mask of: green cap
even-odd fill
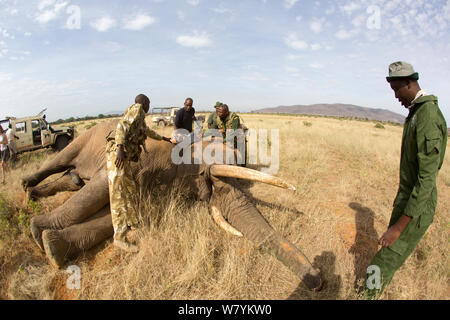
[[[408,63],[400,61],[392,63],[389,67],[389,76],[387,77],[386,78],[389,83],[393,80],[402,79],[410,79],[419,80],[419,75],[418,73],[414,71],[414,69],[412,65]]]
[[[214,108],[217,108],[221,106],[223,104],[220,102],[216,102],[216,106],[215,104]]]

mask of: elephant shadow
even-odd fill
[[[342,280],[340,275],[335,274],[336,262],[336,257],[334,253],[329,251],[325,251],[320,255],[315,257],[312,264],[314,268],[319,270],[324,283],[322,290],[316,293],[309,290],[301,282],[298,286],[290,295],[286,300],[309,300],[313,299],[326,300],[336,300],[339,294],[340,289],[342,285]]]
[[[354,270],[355,280],[354,287],[358,288],[358,280],[362,278],[366,275],[366,270],[369,265],[371,260],[375,255],[378,249],[378,234],[374,227],[374,219],[375,215],[374,211],[367,207],[365,207],[358,203],[353,202],[349,204],[350,208],[356,211],[355,218],[356,234],[355,241],[349,251],[354,257]]]

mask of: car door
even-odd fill
[[[20,152],[28,150],[28,149],[33,147],[32,136],[28,131],[31,130],[28,128],[29,124],[27,126],[27,121],[21,121],[19,122],[13,123],[13,124],[15,131],[15,135],[20,139],[15,139],[15,144],[17,152]]]
[[[51,135],[51,133],[47,124],[42,120],[40,120],[41,132],[41,136],[42,146],[45,147],[50,146],[52,142]]]

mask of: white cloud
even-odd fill
[[[231,13],[233,12],[229,9],[225,7],[223,3],[220,3],[219,7],[211,9],[215,12],[221,14]]]
[[[300,0],[284,0],[284,7],[288,9],[290,9]]]
[[[298,39],[297,35],[295,33],[291,33],[286,37],[285,41],[286,45],[287,45],[291,48],[295,49],[296,50],[303,50],[308,49],[309,45],[304,41]]]
[[[199,33],[200,32],[195,32],[191,35],[181,35],[176,38],[176,41],[179,45],[187,47],[198,48],[210,46],[212,42],[209,35],[205,32]]]
[[[322,45],[318,43],[314,43],[316,44],[311,44],[311,49],[314,51],[320,50],[322,47]]]
[[[296,19],[297,22],[300,22],[302,20],[302,16],[297,16]]]
[[[33,34],[30,32],[25,32],[24,35],[25,37],[29,37]]]
[[[45,8],[54,4],[55,0],[41,0],[38,5],[38,9],[41,10],[45,9]]]
[[[367,17],[363,14],[356,16],[352,21],[351,20],[352,25],[358,28],[362,26],[366,23]]]
[[[155,18],[146,14],[139,14],[134,17],[135,18],[129,19],[127,19],[124,25],[124,29],[130,30],[137,31],[141,30],[148,26],[153,24],[156,20]]]
[[[323,69],[324,67],[324,65],[316,62],[315,63],[311,63],[309,66],[314,69]]]
[[[63,9],[68,5],[68,1],[59,1],[55,3],[55,1],[53,0],[44,0],[39,3],[38,7],[41,12],[39,12],[36,16],[36,21],[42,24],[48,23],[49,22],[57,18],[61,11]]]
[[[291,67],[289,66],[285,68],[286,72],[295,77],[297,77],[301,76],[301,74],[299,69],[295,67]]]
[[[90,23],[91,27],[100,32],[105,32],[112,28],[116,26],[116,21],[110,17],[109,16],[105,16],[105,17],[100,18]]]
[[[200,2],[200,0],[187,0],[187,3],[193,6],[197,6]]]
[[[342,40],[346,40],[354,37],[359,33],[358,30],[355,29],[355,30],[348,31],[342,28],[334,35],[339,39]]]
[[[350,2],[350,3],[340,6],[340,10],[344,12],[349,15],[350,15],[355,11],[359,9],[360,9],[360,5],[354,2]]]
[[[323,25],[325,21],[324,19],[320,19],[314,18],[310,24],[310,28],[313,32],[318,33],[320,33],[323,29]]]
[[[287,60],[293,61],[298,60],[304,58],[304,55],[296,54],[298,55],[294,54],[288,54],[286,57]]]

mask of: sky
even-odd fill
[[[153,107],[182,106],[186,97],[193,97],[196,110],[211,110],[216,101],[226,102],[232,111],[247,112],[262,108],[286,105],[325,103],[345,103],[385,109],[406,115],[406,111],[397,100],[385,79],[390,63],[401,60],[411,63],[419,74],[421,88],[439,97],[439,105],[448,123],[450,116],[450,0],[357,0],[343,1],[268,0],[130,0],[0,0],[0,117],[36,115],[46,106],[49,121],[125,110],[139,93],[148,94]]]

